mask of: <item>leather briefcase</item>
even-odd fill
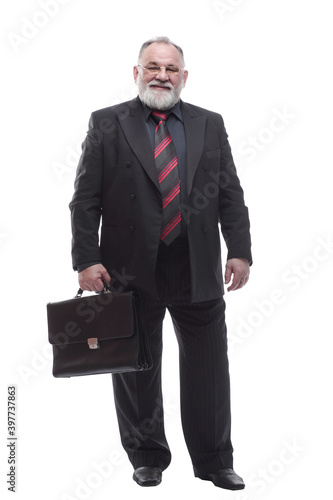
[[[53,348],[53,377],[67,377],[108,373],[120,373],[147,370],[152,367],[152,360],[144,321],[140,294],[133,291],[121,293],[110,292],[105,288],[102,293],[82,297],[83,292],[80,288],[75,298],[59,302],[51,302],[47,304],[48,336]]]

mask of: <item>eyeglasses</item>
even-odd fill
[[[157,75],[163,69],[165,69],[166,73],[170,76],[174,75],[173,76],[177,75],[180,71],[184,69],[185,68],[180,68],[173,66],[166,66],[168,67],[162,66],[153,66],[145,67],[140,64],[137,65],[139,66],[153,75]]]

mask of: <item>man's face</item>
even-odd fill
[[[158,74],[153,74],[139,66],[134,66],[134,79],[138,86],[139,94],[140,99],[148,106],[153,109],[164,110],[172,108],[178,101],[183,87],[185,86],[188,75],[187,70],[182,70],[175,74],[168,74],[164,67],[182,68],[183,65],[181,56],[176,48],[172,45],[161,43],[153,43],[144,50],[140,60],[141,65],[146,68],[156,66],[163,67]]]

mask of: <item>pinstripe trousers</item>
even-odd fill
[[[225,305],[223,297],[205,302],[190,303],[190,274],[188,244],[186,238],[179,238],[167,247],[161,242],[157,261],[156,280],[159,293],[159,301],[147,296],[143,296],[143,301],[153,360],[153,368],[147,371],[112,375],[115,403],[122,444],[134,468],[145,466],[155,466],[165,470],[171,462],[171,454],[164,431],[163,400],[161,385],[162,330],[163,319],[167,308],[171,316],[179,347],[181,414],[182,426],[186,444],[191,458],[195,474],[203,475],[227,467],[233,467],[232,448],[230,436],[231,419],[230,412],[230,389],[225,318]]]

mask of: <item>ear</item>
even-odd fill
[[[184,70],[184,78],[183,83],[184,81],[184,87],[185,87],[188,76],[188,71],[186,70]]]
[[[133,69],[133,73],[135,84],[137,81],[138,74],[139,72],[137,66],[134,66]]]

